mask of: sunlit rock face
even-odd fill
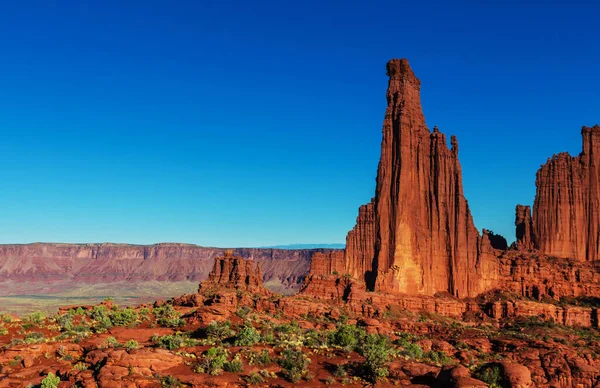
[[[582,261],[593,261],[599,259],[600,230],[600,126],[582,127],[582,151],[579,156],[573,157],[566,153],[560,153],[549,159],[539,170],[536,177],[536,196],[534,204],[533,219],[534,230],[540,252],[552,256],[575,259]]]
[[[358,278],[363,277],[369,288],[384,292],[433,295],[438,292],[448,292],[458,297],[475,296],[495,282],[497,275],[496,263],[488,240],[481,237],[476,229],[466,200],[463,193],[461,168],[458,158],[458,140],[452,135],[450,148],[445,135],[435,127],[432,132],[426,126],[420,100],[420,82],[414,74],[406,59],[393,59],[387,65],[389,80],[380,159],[374,200],[360,209],[356,227],[347,235],[346,264],[349,274]]]

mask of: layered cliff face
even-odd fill
[[[374,198],[370,203],[363,205],[359,209],[359,213],[357,218],[355,227],[348,233],[346,240],[345,258],[344,267],[344,273],[349,274],[355,278],[368,283],[372,283],[374,279],[373,268],[373,262],[375,255],[376,231],[376,224]]]
[[[536,195],[534,204],[533,219],[534,232],[540,252],[552,256],[575,259],[582,261],[593,261],[599,259],[600,229],[600,126],[582,127],[582,152],[578,157],[572,157],[566,153],[561,153],[552,157],[539,170],[536,177]]]
[[[516,239],[515,246],[518,250],[529,251],[535,249],[535,240],[533,232],[533,224],[530,206],[518,205],[517,204],[515,212]]]
[[[52,292],[74,289],[82,284],[108,284],[125,281],[129,284],[157,281],[174,283],[184,281],[196,282],[205,279],[213,266],[215,257],[223,255],[224,249],[172,243],[145,246],[139,245],[115,244],[57,244],[38,243],[21,245],[0,245],[0,295],[48,293],[48,287],[52,284]],[[309,269],[312,254],[316,252],[326,253],[332,251],[324,249],[302,250],[264,249],[256,248],[241,248],[232,250],[234,255],[260,262],[264,272],[264,282],[278,292],[296,289]]]
[[[406,59],[390,61],[387,65],[389,80],[387,95],[387,107],[383,127],[383,139],[372,216],[369,212],[371,204],[361,210],[357,225],[347,238],[346,265],[351,275],[360,278],[372,271],[373,276],[365,278],[369,287],[380,291],[413,294],[433,295],[438,292],[449,292],[458,297],[475,296],[494,282],[497,272],[493,255],[484,252],[491,251],[476,229],[463,193],[461,168],[458,158],[458,143],[455,137],[451,137],[451,148],[448,148],[446,137],[436,127],[432,132],[427,128],[420,103],[420,82],[413,73]]]
[[[226,252],[224,257],[216,257],[213,267],[206,280],[201,283],[199,288],[199,292],[212,288],[217,289],[222,288],[240,290],[255,293],[262,293],[266,291],[263,285],[263,274],[260,264],[250,260],[237,256],[233,256],[230,252]]]

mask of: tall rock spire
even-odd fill
[[[583,261],[600,260],[600,126],[582,127],[582,152],[578,157],[572,157],[567,153],[561,153],[553,156],[538,170],[536,178],[536,195],[533,214],[534,230],[540,251],[546,255],[577,259]]]
[[[458,142],[454,136],[451,140],[452,147],[448,148],[446,137],[435,127],[432,133],[426,126],[420,100],[420,82],[413,73],[406,59],[392,59],[387,65],[389,80],[387,94],[387,106],[383,127],[383,136],[374,203],[374,239],[368,235],[356,236],[358,227],[352,231],[352,241],[373,241],[371,276],[365,276],[369,287],[380,291],[432,295],[438,292],[449,292],[458,297],[474,296],[494,281],[497,273],[494,259],[485,243],[478,234],[463,194],[461,168],[458,159]],[[368,258],[360,257],[355,248],[346,251],[346,262],[367,262]]]

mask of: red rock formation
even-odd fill
[[[435,127],[432,133],[426,126],[420,103],[420,83],[409,66],[408,61],[394,59],[387,64],[387,73],[390,78],[387,93],[388,104],[384,120],[382,148],[377,177],[376,194],[371,210],[371,203],[361,208],[357,224],[347,238],[346,268],[351,275],[360,279],[364,276],[369,288],[387,292],[433,295],[438,292],[448,292],[459,297],[475,296],[494,283],[496,278],[495,260],[492,254],[479,254],[483,251],[491,253],[488,240],[482,240],[475,227],[463,192],[461,170],[458,158],[458,144],[455,137],[450,138],[452,147],[448,148],[446,137]]]
[[[515,221],[516,231],[516,240],[515,245],[518,250],[524,250],[529,251],[535,248],[535,239],[533,233],[533,224],[531,216],[531,211],[529,206],[517,205],[516,208],[516,217]]]
[[[376,239],[374,198],[370,203],[363,205],[359,208],[359,213],[357,218],[355,227],[348,233],[346,241],[344,273],[349,274],[356,279],[365,280],[365,275],[369,274],[372,270],[373,260],[375,256],[375,243]]]
[[[582,153],[576,157],[572,157],[567,153],[561,153],[550,158],[546,164],[541,167],[537,174],[536,181],[537,188],[533,213],[534,231],[541,252],[550,256],[575,259],[583,261],[599,260],[600,230],[600,126],[582,128]]]
[[[325,253],[318,252],[313,255],[311,259],[310,274],[317,275],[341,275],[345,273],[344,260],[344,251],[333,251]]]
[[[199,292],[208,289],[226,288],[246,291],[254,293],[261,293],[266,292],[262,280],[263,276],[260,264],[243,258],[226,253],[224,257],[216,258],[212,271],[209,274],[207,279],[200,284]]]

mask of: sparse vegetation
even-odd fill
[[[311,361],[301,350],[293,349],[287,348],[289,349],[284,349],[278,361],[284,375],[290,382],[297,383],[307,372],[307,368]]]

